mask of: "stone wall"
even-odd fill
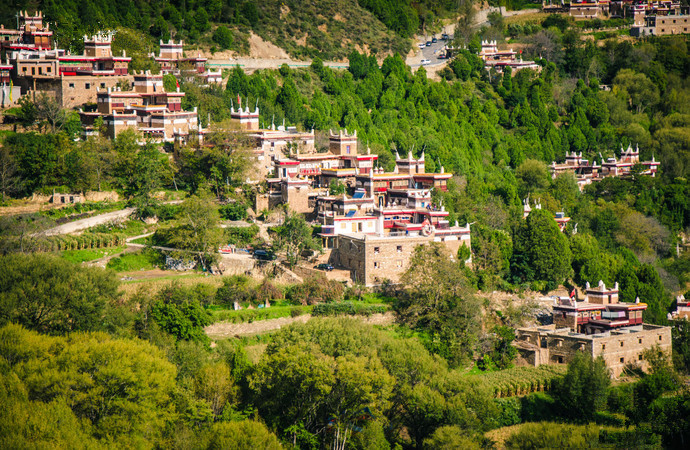
[[[310,186],[300,186],[294,187],[283,184],[281,187],[283,202],[287,204],[290,210],[297,213],[305,214],[313,211],[313,207],[310,209],[308,195],[310,190]]]
[[[72,108],[80,106],[87,103],[96,103],[96,95],[98,90],[116,87],[120,81],[132,82],[133,78],[129,75],[125,76],[64,76],[57,80],[58,86],[57,90],[58,94],[58,98],[63,108]]]
[[[601,334],[587,335],[572,332],[568,329],[556,329],[554,325],[549,327],[518,330],[518,336],[516,342],[523,363],[536,366],[543,364],[567,364],[572,361],[578,352],[586,352],[594,358],[602,356],[613,377],[618,378],[628,364],[647,370],[648,364],[643,357],[644,352],[657,346],[663,351],[670,355],[672,350],[671,343],[671,327],[644,324]]]
[[[656,21],[656,28],[654,34],[659,35],[687,34],[690,26],[690,15],[681,15],[679,16],[657,16]]]
[[[364,235],[364,239],[347,235],[340,235],[338,244],[337,255],[333,257],[339,265],[351,270],[353,279],[368,286],[380,284],[385,280],[389,280],[394,283],[398,283],[402,274],[406,271],[409,266],[410,258],[417,246],[430,242],[431,238],[422,236],[380,237]]]

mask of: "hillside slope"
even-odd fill
[[[396,51],[406,53],[409,49],[409,41],[396,35],[369,12],[360,7],[356,0],[310,0],[306,1],[294,0],[265,0],[258,5],[260,10],[259,23],[255,31],[265,39],[270,40],[296,57],[304,56],[309,57],[319,56],[323,58],[334,59],[345,58],[353,49],[375,54],[384,54]]]
[[[184,2],[168,1],[145,1],[123,0],[116,2],[106,2],[98,0],[15,0],[10,2],[0,2],[0,21],[6,28],[16,28],[16,11],[26,10],[32,13],[40,9],[55,32],[55,37],[62,47],[81,52],[83,35],[107,29],[129,28],[142,33],[153,45],[160,39],[182,39],[188,44],[212,50],[233,50],[243,55],[249,52],[251,31],[286,50],[294,58],[319,56],[324,59],[343,59],[354,49],[383,56],[396,51],[406,53],[411,43],[395,31],[400,27],[394,22],[390,28],[355,0],[305,0],[227,1],[201,0]],[[225,38],[217,37],[216,30],[220,27],[227,27],[230,31],[224,29]]]

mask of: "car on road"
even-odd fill
[[[276,259],[276,255],[272,252],[265,250],[264,250],[259,249],[254,251],[254,258],[260,260],[264,260],[268,261]]]
[[[325,263],[321,263],[314,267],[314,268],[319,270],[330,271],[334,270],[334,268],[332,265]]]
[[[432,43],[431,41],[427,41],[426,43],[426,47],[430,47]]]
[[[421,65],[427,65],[431,64],[431,61],[428,59],[424,59],[422,60],[421,61]]]

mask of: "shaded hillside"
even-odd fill
[[[287,50],[293,57],[344,58],[354,49],[383,55],[395,51],[406,53],[410,48],[409,36],[427,21],[437,16],[431,9],[421,14],[401,0],[403,7],[394,2],[380,5],[354,0],[312,0],[308,1],[288,0],[245,1],[239,0],[220,1],[216,0],[156,1],[123,0],[115,2],[96,0],[16,0],[0,3],[0,23],[13,29],[17,23],[16,14],[18,10],[43,11],[46,19],[51,25],[60,46],[80,52],[82,35],[106,29],[129,28],[138,30],[156,42],[160,39],[184,39],[186,43],[217,50],[229,49],[245,54],[249,47],[247,39],[251,31]],[[428,9],[418,6],[423,12]]]

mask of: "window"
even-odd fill
[[[402,268],[403,264],[403,261],[401,260],[397,260],[396,263],[396,265],[398,268]]]
[[[106,84],[104,83],[100,83],[100,88],[104,89],[105,87],[106,89]]]
[[[605,350],[606,348],[606,344],[602,344],[602,350]]]
[[[380,251],[380,247],[374,247],[374,254],[378,254]]]
[[[643,355],[641,354],[638,355],[638,360],[641,361],[643,360]]]
[[[42,75],[43,73],[43,71],[41,67],[39,67],[39,75]]]
[[[47,67],[47,72],[50,73],[52,72],[52,68],[51,67]]]
[[[563,358],[562,356],[558,356],[557,358],[557,362],[560,364],[563,364]]]
[[[639,344],[642,344],[642,338],[639,338],[638,341]]]
[[[624,346],[624,342],[622,340],[620,343],[621,348],[622,347]]]
[[[35,75],[35,67],[32,67],[31,70],[31,74],[34,75]]]
[[[346,153],[349,154],[350,154],[350,145],[347,145],[346,148]]]
[[[90,89],[91,85],[90,83],[85,83],[85,89]]]
[[[358,231],[361,232],[363,231],[363,225],[362,223],[358,223]]]
[[[662,341],[662,337],[663,336],[659,335],[658,340],[661,341]]]
[[[74,89],[75,86],[74,83],[69,83],[69,87],[70,89]]]
[[[380,263],[375,261],[374,263],[374,267],[375,269],[379,269],[381,266],[381,264]]]
[[[398,253],[402,252],[402,247],[403,246],[399,245],[397,247],[397,252],[400,252]]]
[[[620,363],[624,363],[624,359],[622,356],[620,359]]]

